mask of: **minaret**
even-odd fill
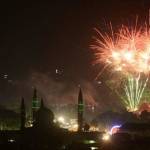
[[[25,126],[26,116],[25,107],[24,98],[22,96],[21,103],[21,108],[20,106],[21,112],[21,117],[20,115],[21,119],[21,124],[20,129],[23,130],[24,130]]]
[[[43,108],[44,106],[43,98],[41,98],[41,103],[40,108]]]
[[[83,124],[83,113],[84,109],[83,98],[82,91],[80,87],[78,98],[78,132],[82,132]]]
[[[35,87],[34,90],[34,91],[32,99],[32,114],[33,124],[35,120],[35,116],[37,111],[40,107],[40,105],[39,101],[37,97],[37,91]]]

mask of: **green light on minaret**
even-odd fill
[[[35,88],[34,91],[34,92],[32,100],[32,108],[35,109],[39,109],[40,107],[40,103],[37,97],[37,92]]]
[[[83,112],[84,110],[84,104],[80,103],[78,105],[78,110],[79,112]]]
[[[84,107],[83,98],[81,89],[80,87],[78,98],[78,131],[81,132],[82,132],[83,128],[83,119]]]
[[[39,101],[35,100],[35,102],[33,99],[32,104],[32,108],[38,109],[40,106],[39,105]]]
[[[78,112],[83,112],[84,110],[83,98],[81,88],[80,89],[78,97]]]

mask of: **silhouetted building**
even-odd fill
[[[82,132],[83,128],[83,114],[84,110],[83,97],[81,88],[80,87],[78,98],[78,132]]]
[[[21,119],[21,124],[20,129],[23,130],[24,130],[25,126],[26,116],[25,107],[24,98],[22,98],[21,101],[21,117],[20,115]]]
[[[39,108],[40,108],[40,104],[37,96],[37,91],[35,87],[34,90],[34,91],[32,99],[32,120],[34,125],[35,117],[36,113]]]
[[[41,100],[41,105],[39,109],[39,110],[36,111],[35,118],[35,122],[34,126],[39,128],[43,128],[44,129],[49,128],[53,126],[54,115],[52,111],[44,106],[44,103],[42,98]]]

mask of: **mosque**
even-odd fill
[[[32,126],[35,128],[42,128],[49,127],[49,128],[54,126],[54,116],[53,112],[44,105],[44,103],[43,99],[39,100],[39,98],[37,96],[37,92],[36,88],[34,88],[32,100]],[[79,89],[78,100],[77,114],[78,128],[78,132],[82,132],[83,130],[84,122],[83,118],[84,108],[83,96],[81,88]],[[23,130],[27,127],[25,127],[26,119],[26,110],[25,105],[24,98],[22,98],[21,103],[21,124],[20,129]]]

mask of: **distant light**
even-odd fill
[[[99,128],[94,126],[90,126],[89,132],[90,131],[99,131]]]
[[[117,132],[121,126],[122,125],[115,125],[111,128],[110,133],[111,135]]]
[[[64,123],[65,123],[65,121],[64,117],[60,116],[60,118],[59,116],[57,120],[59,121],[57,122]]]
[[[101,81],[97,81],[97,84],[101,84],[102,82]]]
[[[84,143],[87,144],[93,144],[97,142],[93,140],[92,140],[85,140]]]
[[[91,150],[95,150],[99,148],[97,147],[91,147]]]
[[[28,125],[31,127],[33,127],[33,124]]]
[[[8,74],[6,74],[3,76],[5,80],[6,79],[8,78]]]
[[[114,51],[113,50],[112,57],[112,58],[117,59],[121,56],[120,55],[118,52]]]
[[[13,139],[8,139],[8,142],[12,143],[16,141]]]
[[[71,124],[69,128],[69,132],[70,131],[76,132],[78,129],[78,124],[76,122],[75,124]]]
[[[110,134],[106,133],[104,135],[103,133],[102,140],[107,141],[111,140],[110,139]]]
[[[128,61],[132,61],[133,59],[132,60],[133,54],[133,53],[128,51],[124,53],[124,58]]]
[[[63,69],[55,69],[55,73],[59,75],[62,75],[63,73]]]
[[[55,71],[57,75],[59,71],[58,70],[57,68]]]
[[[96,143],[97,142],[93,140],[89,140],[89,143],[92,144]]]
[[[73,124],[75,125],[72,125],[73,128],[78,128],[78,124]]]

